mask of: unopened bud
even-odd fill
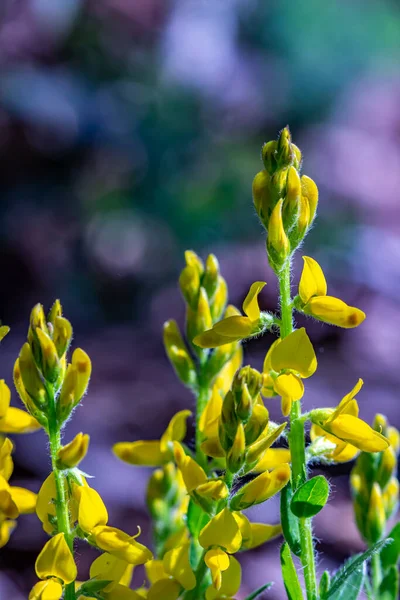
[[[293,165],[299,172],[301,167],[302,155],[301,150],[294,144],[292,142],[291,147],[292,145],[293,157]]]
[[[36,334],[39,342],[41,353],[41,359],[40,361],[41,369],[44,379],[52,384],[56,382],[60,371],[60,364],[55,345],[47,333],[46,333],[41,329],[37,327]]]
[[[48,313],[47,322],[53,325],[54,328],[55,323],[55,319],[58,317],[62,317],[62,307],[60,302],[57,298]]]
[[[84,434],[80,431],[71,442],[64,446],[58,451],[57,458],[57,468],[62,469],[69,469],[75,467],[83,460],[87,453],[90,438],[88,434]]]
[[[31,348],[29,344],[25,343],[22,348],[19,357],[19,367],[21,374],[24,387],[27,393],[37,408],[41,410],[47,405],[47,396],[46,391],[41,379],[33,357]]]
[[[245,449],[246,449],[244,428],[242,423],[240,423],[237,429],[236,435],[233,444],[226,457],[228,470],[234,473],[238,472],[244,464],[245,460]]]
[[[282,212],[282,207],[283,201],[281,198],[273,210],[269,222],[268,227],[267,250],[271,266],[275,271],[280,270],[290,252],[290,243],[283,227]]]
[[[302,196],[306,198],[308,202],[309,208],[309,226],[313,222],[316,212],[318,204],[318,189],[316,183],[309,177],[304,174],[301,178]]]
[[[76,367],[69,363],[66,372],[59,396],[57,402],[57,415],[60,422],[65,421],[73,409],[76,404],[75,399],[77,380],[77,371]]]
[[[58,355],[60,358],[65,354],[68,349],[69,345],[71,341],[73,332],[71,323],[66,319],[60,316],[56,316],[54,321],[53,330],[53,341],[57,350]]]
[[[247,385],[243,384],[239,400],[237,404],[236,411],[238,416],[240,420],[244,421],[248,420],[251,414],[252,410],[252,398],[249,392]]]
[[[378,483],[375,482],[372,487],[367,517],[366,532],[368,541],[371,543],[376,543],[382,536],[384,532],[386,521],[385,509],[381,489]]]
[[[390,444],[394,451],[396,455],[397,456],[399,452],[400,444],[400,435],[398,429],[392,426],[391,426],[389,427],[388,427],[386,436],[389,440]]]
[[[207,293],[208,298],[210,302],[211,302],[217,290],[219,282],[218,280],[219,272],[219,264],[217,259],[215,255],[211,254],[206,259],[205,269],[202,280],[202,285]]]
[[[383,495],[383,499],[385,511],[386,518],[388,519],[394,515],[397,512],[399,500],[399,482],[396,477],[392,477],[387,485]]]
[[[210,307],[213,322],[218,321],[221,317],[225,309],[228,297],[228,290],[227,285],[225,280],[222,276],[218,276],[217,288]]]
[[[394,450],[390,445],[386,450],[381,453],[380,462],[376,478],[376,480],[379,484],[383,491],[391,478],[395,473],[397,465],[397,458]]]
[[[86,392],[91,374],[92,367],[90,358],[81,348],[76,348],[72,356],[72,364],[76,371],[75,402],[76,405],[79,402]]]
[[[200,277],[199,272],[196,266],[186,266],[182,271],[179,278],[179,285],[183,296],[188,305],[194,310],[196,309],[197,305],[200,286]]]
[[[386,416],[382,414],[378,413],[377,415],[376,413],[372,426],[374,430],[380,433],[386,437],[388,424]]]
[[[187,266],[194,267],[198,272],[200,278],[203,275],[204,269],[203,261],[201,259],[194,251],[190,250],[186,250],[184,254]]]
[[[266,227],[273,207],[273,196],[271,192],[271,178],[267,171],[263,170],[256,174],[253,181],[252,188],[253,202],[258,215],[262,222]]]
[[[47,334],[49,333],[44,312],[42,305],[38,303],[34,307],[31,312],[30,319],[30,324],[27,337],[29,343],[31,347],[32,353],[37,364],[40,364],[41,358],[41,351],[39,342],[37,336],[36,332],[38,328],[45,332]]]
[[[301,195],[301,184],[299,175],[294,166],[290,167],[288,172],[286,194],[283,206],[283,220],[286,231],[290,229],[294,226],[298,219],[300,207]]]
[[[253,408],[252,413],[250,417],[245,426],[246,445],[250,445],[256,441],[259,437],[262,432],[268,424],[269,419],[269,415],[268,411],[264,405],[259,404],[255,404]]]
[[[276,159],[277,155],[277,141],[271,141],[264,144],[262,148],[262,160],[267,171],[271,176],[277,169],[277,163]]]
[[[192,387],[196,382],[196,370],[185,343],[181,335],[178,325],[173,319],[164,323],[164,344],[166,352],[180,380],[187,386]]]

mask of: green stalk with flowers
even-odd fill
[[[279,306],[276,314],[260,311],[258,297],[266,283],[254,281],[243,303],[243,314],[228,302],[228,287],[213,254],[204,263],[195,252],[187,250],[179,284],[186,307],[185,336],[173,319],[164,325],[164,344],[169,359],[179,379],[193,394],[192,406],[173,415],[161,439],[117,442],[113,449],[115,456],[129,464],[155,467],[147,487],[147,504],[153,524],[153,552],[138,542],[136,537],[108,525],[108,512],[98,492],[89,486],[79,466],[88,451],[89,437],[81,432],[67,445],[62,445],[62,431],[88,388],[92,362],[84,351],[76,348],[68,364],[72,327],[57,300],[46,317],[41,304],[32,310],[27,338],[14,367],[14,383],[27,411],[10,407],[10,389],[0,381],[0,433],[23,433],[43,428],[49,437],[51,471],[37,494],[7,484],[12,472],[12,444],[8,438],[0,438],[0,547],[6,544],[20,512],[36,512],[50,538],[36,560],[37,578],[28,600],[144,600],[234,600],[241,586],[240,554],[283,536],[280,551],[283,583],[289,600],[355,600],[364,592],[370,600],[396,600],[399,592],[400,524],[394,524],[388,536],[388,523],[397,511],[399,484],[396,474],[400,435],[378,414],[372,427],[360,419],[356,397],[363,384],[361,378],[334,408],[319,408],[303,413],[304,380],[314,375],[318,361],[305,327],[295,328],[296,312],[348,330],[361,325],[365,318],[363,311],[329,295],[325,276],[318,262],[305,255],[297,293],[293,297],[292,260],[315,220],[319,192],[313,180],[300,174],[302,155],[285,127],[276,141],[265,143],[262,150],[263,169],[253,180],[253,203],[267,235],[266,256],[279,284]],[[366,552],[352,557],[332,576],[328,571],[317,573],[312,518],[322,510],[329,498],[329,484],[323,475],[312,476],[311,467],[356,459],[351,479],[356,524],[367,546]],[[242,342],[269,331],[278,336],[267,350],[262,371],[243,364]],[[280,523],[252,523],[245,511],[267,500],[280,493]],[[75,539],[83,540],[99,551],[84,582],[77,583]],[[134,590],[130,587],[133,567],[144,564],[146,579],[142,587]],[[272,422],[267,406],[274,397],[280,398],[283,422]],[[246,600],[260,599],[272,584],[268,582],[248,595]],[[196,428],[193,442],[187,440],[187,420],[192,417]],[[7,328],[0,328],[0,338],[7,333]]]

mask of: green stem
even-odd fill
[[[54,394],[53,390],[47,389],[49,401],[49,427],[48,431],[51,460],[55,480],[56,494],[56,511],[58,532],[64,534],[68,546],[73,554],[73,548],[74,536],[70,526],[69,512],[67,494],[64,476],[62,471],[57,468],[57,455],[61,445],[61,436],[56,414]],[[75,589],[75,582],[65,585],[65,600],[76,600]]]
[[[293,403],[290,415],[290,422],[289,445],[291,453],[293,486],[294,490],[306,480],[306,464],[304,423],[301,410],[301,400]],[[311,519],[299,519],[301,550],[300,559],[303,567],[306,590],[307,600],[317,600],[318,596]],[[291,263],[288,259],[278,276],[280,292],[281,318],[280,334],[282,339],[293,332],[293,306],[291,296]]]

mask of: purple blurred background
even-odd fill
[[[315,179],[320,189],[319,217],[303,248],[324,266],[332,293],[365,310],[368,319],[357,331],[346,331],[307,321],[319,359],[319,371],[307,385],[306,408],[335,405],[361,376],[366,383],[359,397],[362,416],[370,422],[377,411],[386,413],[394,425],[400,426],[398,403],[399,374],[400,150],[400,10],[395,0],[354,0],[350,2],[223,0],[2,0],[0,10],[0,269],[2,276],[0,318],[13,329],[2,345],[1,376],[12,386],[12,365],[26,335],[30,309],[38,301],[48,306],[59,296],[75,331],[75,344],[83,347],[92,358],[94,369],[89,393],[66,430],[66,442],[80,430],[91,434],[90,452],[81,467],[96,478],[93,483],[109,506],[110,522],[133,533],[139,523],[149,544],[151,533],[143,500],[148,470],[126,466],[111,455],[113,442],[158,437],[175,411],[193,405],[192,395],[179,385],[164,354],[161,334],[163,321],[174,316],[182,325],[185,311],[176,284],[188,246],[204,257],[210,252],[216,253],[230,288],[230,300],[240,306],[250,284],[258,278],[269,282],[261,300],[263,310],[276,308],[276,284],[265,258],[263,233],[252,208],[251,180],[260,167],[261,143],[274,137],[287,122],[304,156],[304,172]],[[363,546],[353,523],[348,487],[349,464],[325,469],[332,486],[332,501],[316,519],[320,569],[330,569]],[[46,538],[35,515],[22,517],[9,545],[0,551],[0,598],[24,600],[35,579],[33,563]],[[16,468],[12,482],[37,491],[49,471],[45,436],[40,433],[14,438]],[[278,541],[243,556],[244,573],[241,598],[270,579],[279,581]],[[245,360],[260,369],[270,337],[245,345]],[[278,504],[273,499],[252,512],[262,521],[278,520]],[[94,553],[85,546],[79,548],[81,578],[85,577]],[[275,600],[285,597],[279,582],[264,596]],[[279,418],[279,402],[269,401],[272,417]],[[138,568],[136,583],[141,584],[144,573]],[[296,265],[295,282],[299,274],[301,258]]]

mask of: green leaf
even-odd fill
[[[356,555],[345,562],[345,563],[338,572],[333,579],[330,587],[325,594],[326,595],[321,594],[321,600],[329,599],[332,600],[357,600],[363,588],[366,574],[366,562],[357,563],[359,555]],[[341,576],[343,572],[349,573],[350,569],[350,574],[344,579],[339,588],[332,592],[336,582],[336,578]],[[351,570],[352,564],[357,561],[355,569]]]
[[[387,544],[381,551],[381,555],[380,555],[382,567],[385,571],[393,565],[397,565],[400,555],[400,521],[393,528],[389,534],[388,538],[392,539],[392,542]]]
[[[389,568],[387,573],[381,583],[379,589],[379,600],[397,600],[399,596],[399,574],[396,566],[392,564]]]
[[[351,575],[356,571],[375,554],[381,550],[388,542],[388,540],[383,540],[378,542],[364,553],[357,555],[346,562],[344,566],[340,568],[332,580],[327,596],[322,600],[335,600],[338,598],[346,598],[343,596],[335,596],[342,588]]]
[[[315,516],[326,504],[329,494],[329,485],[325,477],[321,475],[319,475],[307,481],[297,489],[293,496],[290,507],[293,513],[300,518],[309,518]]]
[[[271,582],[266,584],[265,584],[247,596],[245,600],[255,600],[259,597],[261,593],[269,589],[273,586],[273,583]]]
[[[291,484],[290,481],[281,492],[280,496],[281,500],[280,501],[281,523],[284,537],[292,552],[299,557],[301,554],[301,548],[299,527],[299,523],[297,517],[293,513],[290,507],[290,505],[293,495]]]
[[[194,539],[198,539],[199,534],[205,525],[210,521],[210,517],[205,513],[199,505],[198,505],[191,499],[189,503],[187,515],[187,525],[189,530],[191,534]]]
[[[303,600],[303,596],[301,588],[291,554],[289,546],[286,541],[281,547],[280,553],[282,574],[287,595],[289,600]]]

